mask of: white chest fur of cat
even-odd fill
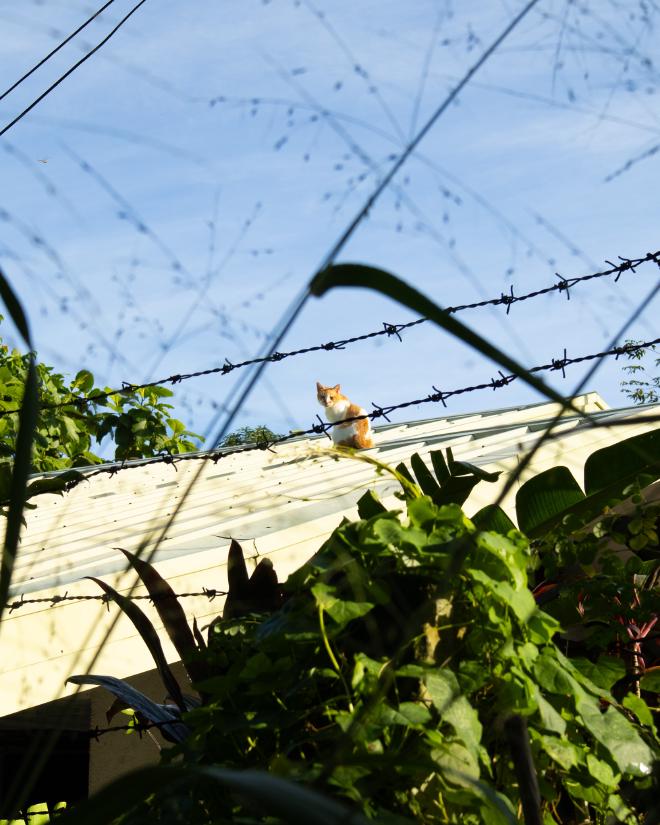
[[[345,419],[368,414],[365,409],[357,405],[351,403],[349,399],[341,393],[339,384],[328,388],[317,382],[317,398],[322,407],[324,407],[327,420],[332,423],[340,422]],[[365,418],[343,424],[337,424],[332,429],[332,438],[335,445],[347,446],[359,449],[367,449],[374,446],[371,428],[369,419]]]

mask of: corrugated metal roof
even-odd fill
[[[225,564],[230,537],[241,541],[247,554],[270,555],[282,579],[309,557],[344,516],[356,516],[356,502],[366,489],[374,488],[389,506],[399,506],[396,481],[363,462],[336,456],[325,437],[295,440],[270,450],[224,456],[219,463],[188,461],[173,465],[135,465],[117,474],[96,476],[62,496],[39,496],[37,510],[28,512],[13,581],[12,597],[98,594],[97,586],[83,577],[95,575],[124,590],[134,582],[117,547],[134,550],[161,532],[198,470],[200,475],[152,559],[178,592],[226,588]],[[102,644],[116,608],[109,614],[98,601],[22,606],[2,622],[4,656],[0,680],[3,711],[7,713],[58,697],[65,678],[73,672],[83,672],[96,656],[93,672],[124,676],[148,669],[149,656],[131,624],[121,618],[108,643]],[[388,425],[376,429],[376,447],[366,454],[393,466],[416,452],[425,458],[432,449],[451,447],[455,457],[489,468],[511,470],[557,410],[556,404],[539,404]],[[615,429],[587,427],[584,416],[565,415],[552,439],[541,449],[523,479],[559,462],[571,468],[580,481],[585,458],[598,447],[651,428],[642,424]],[[580,409],[603,422],[639,415],[640,407],[610,411],[595,392],[575,399]],[[220,613],[221,602],[199,598],[184,600],[185,611],[202,623]],[[465,507],[469,514],[494,500],[502,482],[477,485]],[[505,508],[511,510],[515,490],[504,501]],[[166,644],[166,656],[175,661],[176,653]]]

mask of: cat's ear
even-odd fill
[[[317,392],[321,392],[324,388],[322,384],[319,383],[321,382],[316,381]]]
[[[333,387],[334,391],[338,392],[339,394],[340,390],[340,384],[338,384]]]

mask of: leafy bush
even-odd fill
[[[538,607],[528,585],[528,572],[536,562],[528,539],[515,528],[504,534],[477,528],[456,502],[439,503],[420,489],[404,467],[394,471],[404,487],[405,512],[386,510],[372,492],[362,497],[359,521],[344,521],[312,559],[289,578],[279,594],[272,567],[264,561],[249,580],[240,549],[234,542],[229,559],[230,597],[224,618],[211,623],[207,647],[198,630],[185,658],[203,702],[186,713],[183,699],[173,717],[183,717],[187,732],[163,758],[189,777],[185,787],[144,787],[143,802],[125,815],[125,822],[274,822],[246,793],[234,796],[211,791],[195,772],[201,764],[242,771],[261,770],[343,799],[377,822],[514,823],[530,792],[512,734],[512,718],[529,746],[538,779],[538,805],[546,823],[640,822],[658,786],[651,769],[660,752],[653,714],[642,695],[611,693],[621,674],[608,658],[571,661],[554,642],[560,623]],[[462,496],[467,483],[459,479],[479,470],[450,460],[433,462],[438,474],[436,495]],[[142,562],[136,567],[164,618],[166,592]],[[186,620],[171,613],[165,624],[173,638]],[[429,477],[415,458],[413,469],[431,490]],[[80,683],[95,677],[73,677]]]
[[[264,425],[260,425],[253,428],[248,426],[240,428],[224,437],[220,446],[227,447],[238,446],[246,444],[266,444],[283,436],[274,432]]]
[[[649,352],[656,352],[655,344],[647,348],[635,349],[627,353],[628,359],[637,362],[623,367],[623,371],[631,377],[621,382],[621,388],[626,396],[635,404],[657,403],[660,399],[660,375],[649,376],[645,366],[642,362]],[[656,370],[660,365],[660,358],[653,359]],[[635,344],[640,343],[632,340],[627,340],[625,344]]]
[[[122,460],[154,456],[163,453],[175,454],[199,448],[200,436],[187,430],[184,424],[171,416],[172,405],[164,401],[173,395],[172,391],[162,386],[133,391],[129,390],[103,396],[111,388],[94,388],[94,375],[87,370],[80,370],[71,382],[48,365],[39,362],[36,367],[41,410],[39,415],[32,448],[32,472],[58,470],[100,463],[103,459],[91,449],[107,437],[114,443],[114,460]],[[21,407],[31,355],[12,350],[0,342],[0,411]],[[13,462],[18,426],[18,414],[0,416],[0,464]],[[47,409],[51,404],[65,404],[55,409]]]

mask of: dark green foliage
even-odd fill
[[[586,459],[584,471],[584,492],[568,468],[561,466],[552,468],[533,477],[521,486],[516,496],[516,515],[519,528],[532,538],[542,537],[570,517],[573,529],[586,523],[601,513],[604,508],[622,499],[624,490],[633,485],[647,485],[660,478],[660,428],[618,442],[596,451]],[[472,518],[482,528],[503,531],[503,527],[511,522],[502,509],[488,505]]]
[[[649,375],[645,364],[641,363],[649,352],[655,352],[657,348],[653,345],[646,348],[632,350],[626,353],[629,360],[639,362],[623,367],[623,371],[632,377],[621,382],[621,388],[626,396],[635,404],[657,403],[660,399],[660,375]],[[660,366],[660,358],[651,358],[657,371]],[[625,344],[633,344],[640,343],[628,339]]]
[[[590,455],[585,463],[584,472],[585,491],[588,496],[620,484],[618,492],[639,477],[648,476],[647,484],[660,476],[660,428],[627,439],[599,450]]]
[[[408,496],[406,517],[384,510],[373,493],[362,501],[363,520],[342,523],[316,555],[285,582],[285,605],[271,613],[272,606],[251,604],[247,614],[231,608],[226,619],[214,621],[204,659],[212,676],[197,684],[205,702],[184,716],[191,736],[164,757],[182,767],[204,765],[242,771],[262,770],[344,800],[376,822],[515,823],[521,796],[504,725],[512,715],[525,717],[546,823],[624,821],[635,823],[654,792],[651,766],[660,749],[652,714],[642,697],[610,690],[623,672],[611,658],[568,660],[554,643],[559,623],[537,607],[528,587],[527,571],[534,561],[527,539],[515,530],[506,536],[477,530],[457,505],[436,505],[428,495]],[[124,822],[267,823],[275,821],[247,795],[219,794],[192,778],[188,786],[144,787],[143,803],[126,815]],[[230,581],[237,597],[248,584],[238,557],[233,560]]]
[[[287,580],[285,606],[269,617],[250,616],[216,623],[208,654],[215,676],[203,684],[208,703],[186,716],[193,733],[183,749],[187,759],[243,769],[265,768],[351,799],[370,817],[380,822],[395,815],[425,822],[513,822],[519,799],[515,774],[507,756],[502,724],[512,712],[526,716],[547,815],[564,795],[577,814],[590,801],[604,811],[626,807],[619,791],[645,782],[653,757],[651,732],[630,721],[606,687],[599,687],[561,654],[552,639],[559,625],[535,606],[525,572],[531,560],[529,546],[521,534],[478,533],[456,505],[439,507],[425,496],[409,500],[406,521],[387,511],[340,527],[312,560]],[[467,561],[457,578],[448,583],[447,572],[460,542],[468,545]],[[215,801],[211,821],[227,821],[240,810]]]
[[[267,444],[274,440],[283,437],[279,434],[275,433],[263,424],[256,427],[246,426],[226,435],[219,446],[228,447],[238,446],[246,444]]]
[[[644,680],[643,674],[660,666],[660,652],[657,645],[658,586],[660,582],[660,549],[659,540],[660,504],[647,501],[637,486],[625,491],[630,497],[625,505],[604,513],[585,526],[570,517],[534,543],[538,562],[537,579],[546,582],[538,588],[544,592],[545,609],[560,620],[572,655],[594,662],[606,655],[610,672],[616,666],[616,693],[621,697],[629,690],[654,692],[652,679]]]
[[[537,475],[524,484],[519,490],[516,496],[516,512],[520,529],[528,535],[552,518],[564,512],[575,503],[584,499],[585,495],[570,471],[566,467],[560,466],[549,469]]]
[[[28,495],[26,491],[31,467],[32,448],[37,424],[39,393],[37,373],[34,356],[30,353],[24,363],[24,374],[16,386],[19,411],[15,416],[13,437],[11,443],[12,461],[0,459],[0,477],[1,493],[5,506],[0,508],[0,514],[7,518],[0,565],[0,619],[6,605],[23,522],[23,513]],[[29,347],[31,343],[29,327],[20,303],[0,269],[0,294],[17,328]],[[0,451],[0,455],[7,455],[9,444]],[[0,432],[3,423],[0,419]]]
[[[281,590],[271,560],[267,558],[261,559],[250,577],[248,574],[241,545],[233,539],[229,550],[227,563],[229,592],[224,605],[223,618],[228,619],[255,611],[260,612],[277,609],[281,603]]]
[[[188,431],[183,423],[171,416],[172,405],[165,401],[174,394],[165,387],[152,387],[141,390],[118,392],[106,398],[101,395],[109,389],[94,388],[94,376],[88,370],[80,370],[71,382],[48,365],[36,363],[33,353],[23,354],[10,348],[0,342],[0,410],[20,408],[32,363],[41,407],[36,423],[31,456],[31,472],[49,471],[100,463],[102,459],[93,450],[93,446],[108,437],[114,444],[114,459],[121,460],[154,456],[163,453],[175,454],[199,448],[200,437]],[[17,450],[16,441],[19,428],[19,414],[0,416],[0,465],[13,462]],[[48,405],[69,402],[56,409],[47,409]]]
[[[191,787],[199,798],[227,798],[232,795],[248,800],[250,809],[276,814],[279,818],[267,817],[270,823],[283,822],[319,825],[367,825],[364,818],[344,805],[308,788],[266,772],[248,771],[235,771],[214,767],[186,765],[175,767],[143,768],[117,780],[63,819],[68,825],[104,825],[118,820],[126,810],[135,805],[149,795],[153,795],[148,818],[143,822],[185,822],[187,814],[196,807],[187,801]],[[228,825],[232,823],[252,823],[260,821],[250,816],[238,819],[215,819],[214,825]]]
[[[182,712],[198,705],[199,701],[183,693],[165,658],[160,640],[152,623],[136,603],[99,579],[91,577],[110,599],[114,600],[130,620],[145,643],[151,654],[166,691],[175,704],[168,706],[159,705],[122,680],[109,676],[75,675],[66,680],[78,684],[101,684],[116,697],[116,704],[112,706],[110,715],[122,708],[130,707],[137,713],[140,722],[157,723],[180,718]],[[152,564],[119,547],[140,578],[156,608],[172,643],[181,657],[190,679],[200,683],[212,673],[202,654],[208,648],[195,622],[191,631],[184,612],[173,590]],[[230,547],[228,563],[229,591],[225,604],[223,616],[227,618],[255,611],[260,612],[277,609],[281,603],[281,589],[270,559],[262,559],[249,578],[240,544],[233,539]],[[161,729],[170,741],[182,741],[184,726],[178,723]],[[210,625],[209,634],[213,633],[216,620]]]
[[[429,496],[436,505],[451,504],[457,504],[462,505],[468,498],[472,490],[480,481],[494,482],[500,477],[500,472],[488,472],[478,466],[468,463],[454,460],[452,451],[450,447],[446,450],[447,458],[446,462],[441,451],[431,451],[430,456],[435,478],[417,452],[411,456],[410,462],[418,484],[423,493]],[[397,468],[400,472],[406,466],[401,464]],[[413,478],[408,474],[409,480]]]

